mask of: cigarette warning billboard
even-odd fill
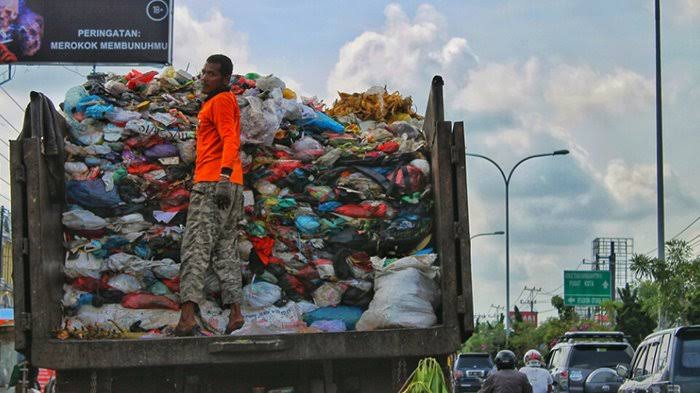
[[[16,63],[21,64],[159,64],[170,63],[172,58],[171,44],[173,0],[0,0],[0,64]]]

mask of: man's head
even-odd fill
[[[19,12],[19,0],[0,0],[0,31],[5,32],[9,29],[12,23],[17,19]]]
[[[542,363],[542,356],[539,351],[533,349],[528,351],[527,352],[524,356],[523,360],[526,365],[532,367],[541,367]]]
[[[220,89],[226,88],[229,84],[233,69],[233,65],[231,59],[224,55],[216,54],[208,57],[201,74],[202,90],[205,94]]]
[[[515,354],[509,350],[502,350],[497,353],[495,358],[495,362],[498,370],[510,369],[514,369],[516,360]]]
[[[28,12],[19,17],[19,30],[21,38],[20,45],[23,56],[32,56],[36,54],[41,47],[43,32],[44,34],[44,21],[42,16],[32,12]]]

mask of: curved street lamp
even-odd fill
[[[482,233],[481,233],[471,236],[470,239],[471,240],[477,237],[484,236],[498,235],[502,235],[506,232],[502,231],[494,231],[496,232]]]
[[[564,150],[557,150],[551,153],[538,154],[525,157],[516,163],[512,168],[507,176],[499,164],[492,159],[484,155],[469,152],[465,153],[468,156],[481,158],[486,160],[493,164],[499,171],[505,183],[505,200],[506,222],[506,228],[505,232],[506,238],[506,315],[505,319],[506,343],[510,334],[510,323],[508,315],[510,308],[510,270],[509,235],[509,187],[512,176],[516,168],[524,162],[534,158],[564,155],[569,154],[569,150],[562,149]]]

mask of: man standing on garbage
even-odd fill
[[[195,335],[199,329],[196,319],[197,308],[204,300],[204,274],[211,265],[221,282],[223,304],[231,310],[229,321],[226,330],[227,334],[243,326],[244,320],[240,309],[241,293],[241,271],[237,240],[237,224],[243,214],[243,176],[240,155],[240,113],[236,99],[229,86],[233,68],[232,61],[224,55],[216,54],[208,58],[201,74],[202,91],[206,96],[198,116],[199,123],[197,133],[195,170],[185,233],[181,248],[182,262],[180,283],[181,315],[174,334],[181,336]]]

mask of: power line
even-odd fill
[[[20,131],[4,116],[1,112],[0,114],[0,118],[1,118],[18,134],[20,134]]]
[[[1,181],[9,186],[11,186],[11,185],[4,177],[0,177],[0,181]]]
[[[0,88],[15,104],[20,110],[22,112],[24,112],[24,109],[14,97],[2,86],[0,86]]]
[[[84,75],[75,70],[68,68],[67,66],[63,65],[62,67],[67,70],[80,76],[84,78],[87,76],[85,75]]]
[[[677,238],[696,223],[700,220],[700,216],[699,216],[694,220],[687,226],[672,238],[672,240]]]
[[[700,216],[699,216],[685,228],[672,238],[672,240],[675,239],[700,220]],[[653,249],[645,253],[644,255],[648,255],[652,253],[658,249],[656,248]]]

